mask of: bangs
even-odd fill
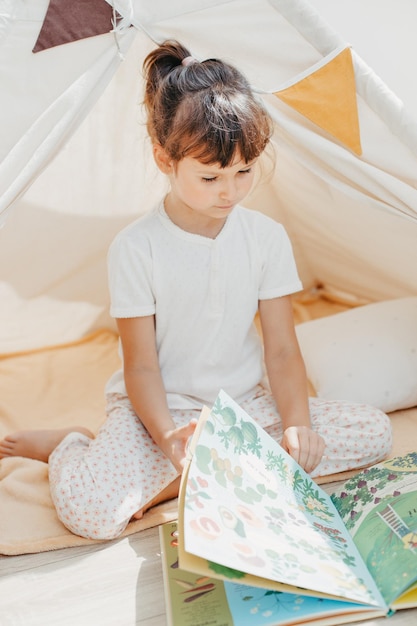
[[[191,156],[208,165],[218,163],[223,168],[231,165],[238,154],[245,163],[251,162],[261,154],[269,141],[272,131],[270,118],[261,106],[256,102],[240,94],[228,94],[223,92],[206,94],[206,98],[201,99],[201,93],[198,99],[191,97],[185,99],[177,112],[171,128],[170,138],[165,147],[173,160],[178,161],[187,156]]]
[[[211,131],[209,135],[198,135],[185,140],[181,151],[182,157],[191,156],[197,159],[206,165],[219,164],[222,168],[230,166],[235,160],[237,153],[245,163],[249,163],[258,157],[264,149],[266,142],[259,146],[258,142],[250,142],[241,134],[226,132],[216,129],[215,132]]]

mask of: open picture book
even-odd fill
[[[204,409],[190,445],[180,487],[178,522],[165,524],[160,529],[168,623],[173,626],[272,626],[309,623],[320,624],[337,624],[385,616],[399,609],[417,606],[417,452],[388,460],[361,471],[330,496],[236,403],[222,390],[212,409]]]

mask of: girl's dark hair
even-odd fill
[[[187,156],[192,156],[207,164],[219,163],[222,168],[231,165],[237,153],[247,163],[259,156],[267,145],[272,133],[272,121],[262,104],[256,99],[245,77],[232,65],[217,59],[209,59],[202,62],[193,62],[183,65],[182,60],[191,56],[190,52],[177,41],[168,40],[154,50],[145,58],[143,66],[146,83],[144,103],[147,111],[147,129],[153,143],[159,143],[175,163]]]

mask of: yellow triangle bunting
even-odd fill
[[[278,98],[337,139],[359,156],[362,152],[360,137],[354,70],[350,48],[346,48],[325,65],[303,78],[295,84],[273,93]]]

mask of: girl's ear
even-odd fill
[[[159,144],[153,144],[153,153],[156,164],[162,173],[166,174],[170,174],[173,169],[173,164],[172,160],[167,153],[163,147]]]

